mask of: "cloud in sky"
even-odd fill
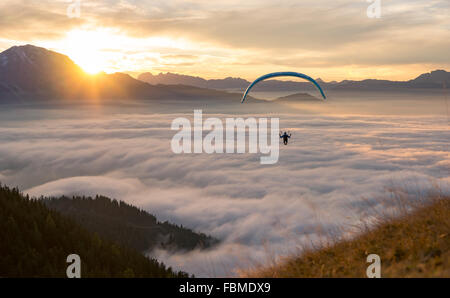
[[[3,183],[20,186],[32,195],[101,194],[120,199],[148,210],[162,220],[169,220],[221,238],[223,244],[212,251],[170,255],[162,251],[153,253],[169,264],[203,276],[232,274],[233,270],[253,263],[266,261],[268,256],[292,252],[300,245],[319,238],[323,229],[335,229],[341,225],[356,224],[366,212],[367,199],[376,208],[386,208],[376,203],[376,199],[384,196],[383,188],[391,186],[404,186],[413,194],[431,188],[433,183],[439,183],[445,192],[450,192],[449,185],[448,125],[444,116],[400,116],[281,115],[280,127],[290,128],[293,134],[290,145],[281,147],[279,164],[268,166],[260,165],[258,156],[248,154],[236,155],[205,154],[175,155],[170,151],[170,140],[174,133],[170,128],[170,122],[180,114],[154,114],[153,110],[98,114],[75,109],[69,112],[33,111],[35,120],[16,111],[12,121],[3,120],[0,129],[0,177]],[[229,117],[234,115],[214,115],[221,118]]]
[[[49,1],[5,0],[0,8],[0,47],[5,48],[14,44],[30,42],[67,53],[80,63],[84,62],[76,52],[84,50],[98,56],[95,60],[103,59],[102,67],[109,71],[129,71],[135,73],[146,71],[172,71],[209,77],[238,76],[251,79],[265,72],[294,68],[328,80],[336,79],[373,77],[395,79],[408,79],[432,69],[450,67],[450,55],[447,50],[450,46],[450,4],[447,0],[421,1],[382,1],[382,17],[378,19],[367,18],[366,11],[370,3],[350,0],[293,1],[289,0],[275,2],[268,0],[232,1],[174,0],[163,1],[145,0],[95,1],[82,0],[81,15],[80,19],[68,19],[65,12],[70,1]],[[78,38],[73,39],[73,31],[83,33]],[[88,42],[83,42],[83,34],[88,36]]]

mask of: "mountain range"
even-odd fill
[[[141,100],[181,98],[186,99],[238,99],[240,95],[190,86],[183,86],[179,85],[173,86],[160,85],[156,86],[143,82],[123,73],[88,75],[68,57],[59,53],[31,45],[12,47],[0,54],[0,102],[13,102],[45,100],[90,100],[94,99],[109,100],[124,100],[137,99]]]
[[[443,84],[450,87],[450,72],[443,70],[436,70],[429,73],[422,74],[416,78],[406,81],[396,81],[369,79],[358,81],[348,80],[344,80],[340,82],[325,82],[319,78],[317,80],[324,90],[355,90],[380,91],[400,89],[439,89],[443,88]],[[203,88],[223,90],[236,89],[240,89],[244,90],[251,82],[241,78],[236,78],[228,77],[224,79],[206,79],[199,77],[170,73],[159,73],[157,76],[147,72],[138,76],[139,80],[152,84],[159,84],[174,85],[178,84],[185,85],[189,85]],[[311,83],[307,82],[272,80],[262,82],[255,86],[255,90],[264,91],[287,91],[312,90],[315,88]]]
[[[247,80],[239,78],[212,79],[208,80],[198,77],[169,73],[154,75],[150,73],[143,73],[136,79],[124,73],[90,75],[86,73],[68,57],[59,53],[31,45],[12,47],[0,53],[0,103],[23,102],[45,100],[55,100],[59,102],[67,100],[97,100],[101,101],[110,100],[139,100],[170,99],[227,101],[231,100],[238,101],[241,96],[241,92],[251,83]],[[327,82],[317,79],[325,90],[385,91],[390,90],[440,89],[450,84],[450,73],[444,70],[435,70],[408,81],[394,81],[370,79],[359,81],[346,80],[339,82]],[[254,90],[267,91],[288,91],[311,90],[315,87],[308,82],[271,80],[262,82],[256,86]],[[224,92],[231,89],[240,89],[238,93]]]

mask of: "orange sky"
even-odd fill
[[[45,47],[68,55],[88,72],[127,72],[134,75],[147,71],[154,73],[173,72],[212,78],[231,76],[252,79],[266,72],[290,70],[302,72],[328,81],[333,80],[374,78],[397,80],[407,80],[434,69],[450,69],[450,2],[446,0],[421,1],[413,0],[381,1],[381,18],[371,18],[367,17],[368,2],[349,0],[312,0],[296,1],[249,0],[244,2],[235,0],[218,1],[194,0],[185,1],[177,0],[80,0],[79,15],[77,9],[77,0],[3,0],[0,6],[0,50],[27,43]]]

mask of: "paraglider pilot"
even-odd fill
[[[287,145],[288,144],[288,140],[291,136],[291,134],[287,134],[285,131],[282,135],[281,133],[281,131],[279,135],[280,137],[281,139],[282,137],[284,145]]]

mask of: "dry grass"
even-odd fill
[[[405,206],[402,202],[403,210],[394,217],[385,214],[379,218],[377,223],[370,228],[364,227],[357,237],[347,240],[330,241],[318,250],[306,249],[296,256],[289,257],[273,265],[250,269],[241,274],[245,277],[365,277],[367,266],[366,259],[369,254],[378,254],[381,259],[381,277],[450,277],[450,198],[439,195],[435,195],[412,205]]]

